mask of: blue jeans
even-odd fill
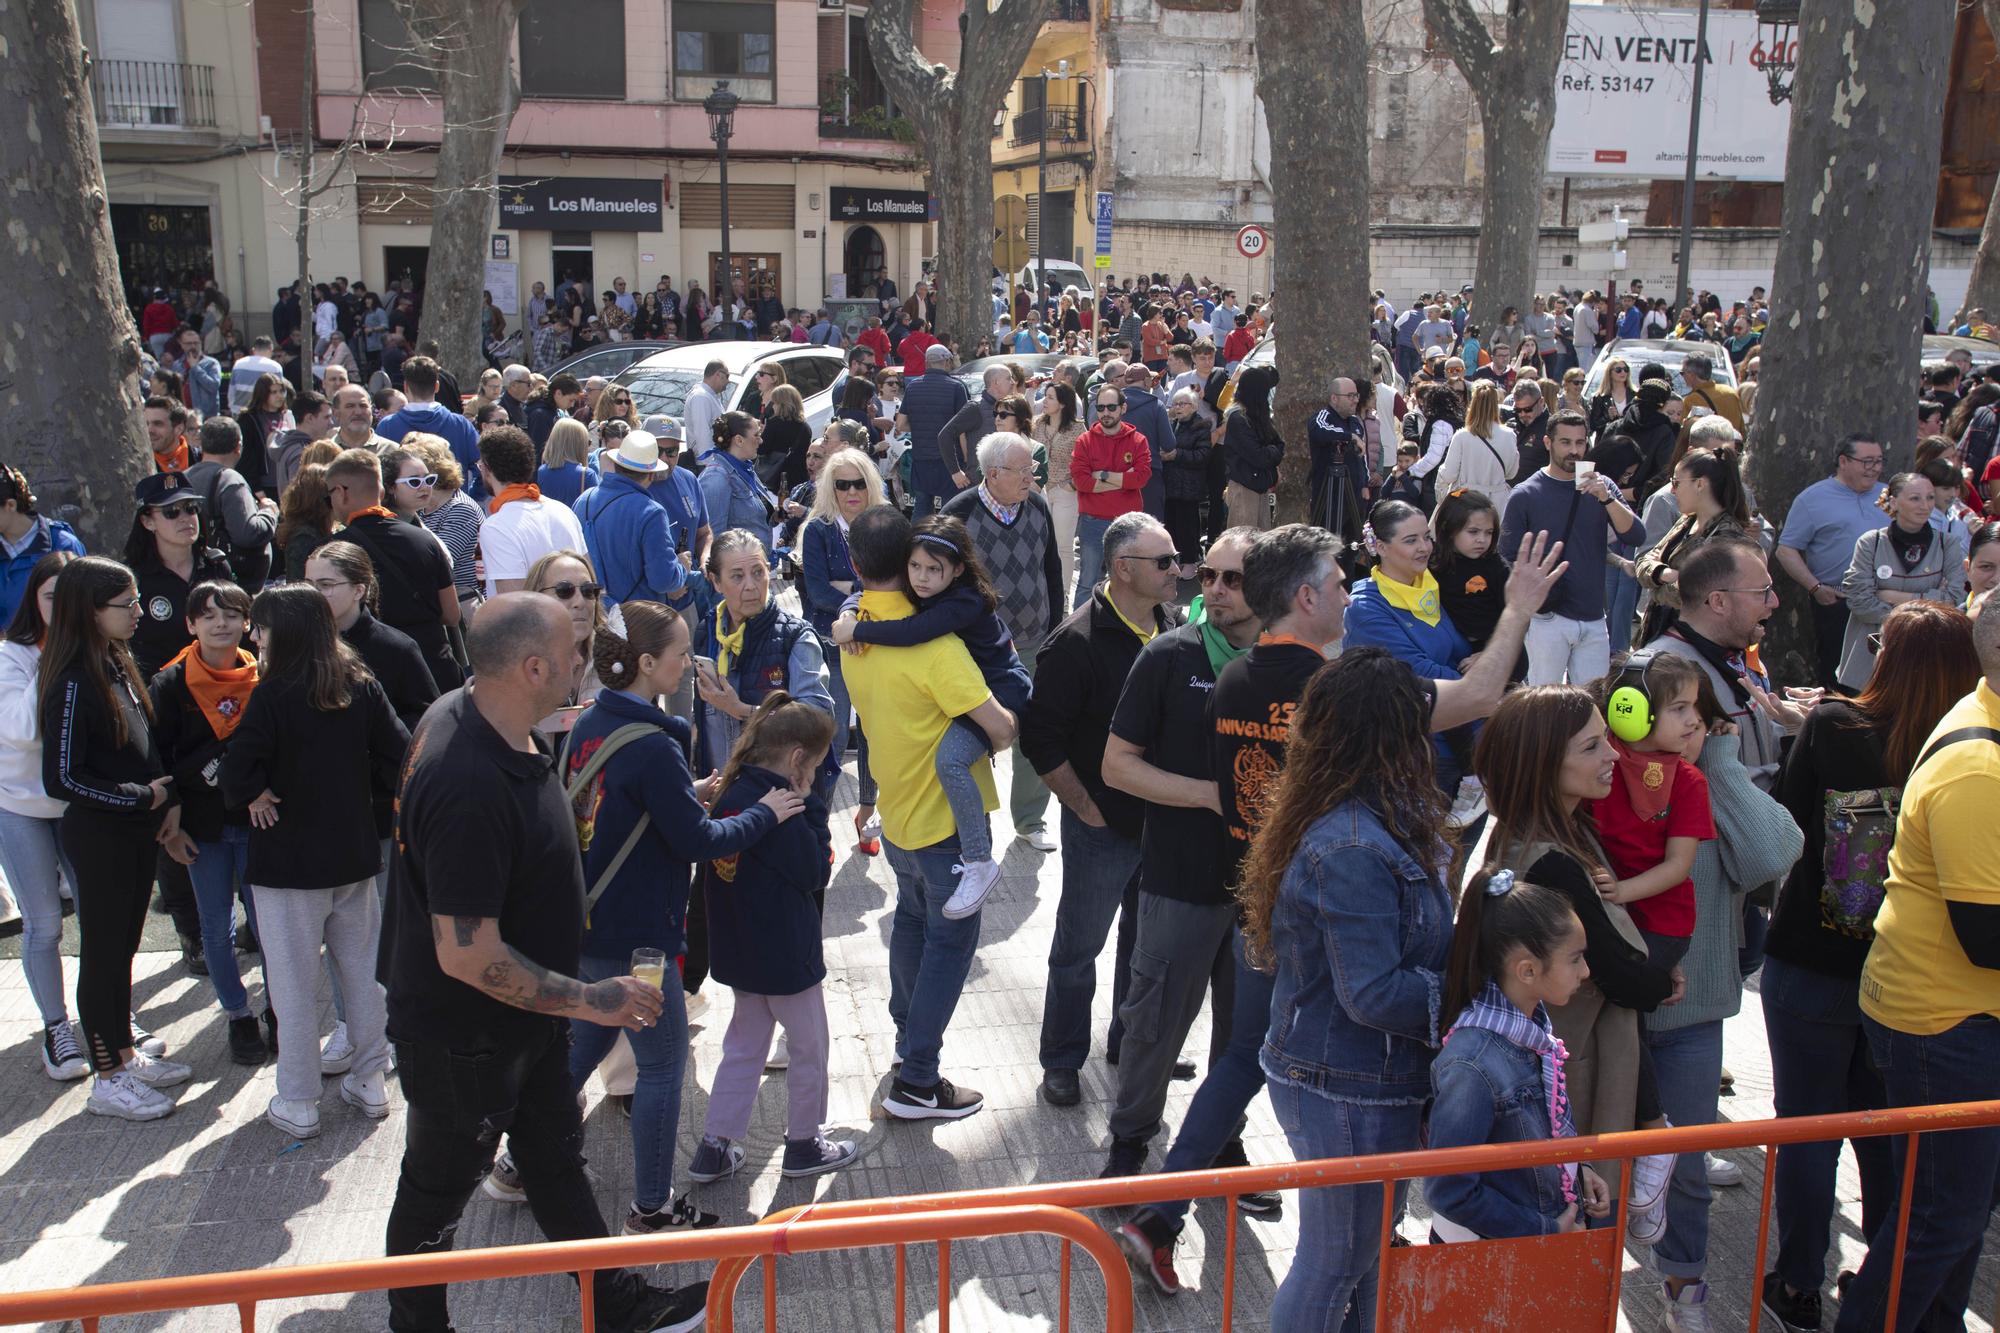
[[[1661,1107],[1674,1126],[1714,1124],[1718,1117],[1719,1084],[1723,1049],[1723,1024],[1718,1020],[1675,1029],[1649,1031],[1644,1035],[1653,1059]],[[1699,1280],[1706,1268],[1710,1197],[1705,1152],[1689,1152],[1678,1156],[1670,1181],[1666,1204],[1667,1232],[1653,1247],[1654,1266],[1664,1276]]]
[[[1615,657],[1630,651],[1639,591],[1636,579],[1607,563],[1605,570],[1605,596],[1606,618],[1611,654]]]
[[[984,805],[984,798],[973,772],[973,766],[990,757],[991,746],[982,729],[969,719],[961,718],[947,726],[935,752],[934,765],[936,776],[951,808],[964,861],[970,863],[991,860],[993,855],[991,831]]]
[[[1076,531],[1076,559],[1077,579],[1070,608],[1081,606],[1089,600],[1096,586],[1104,576],[1103,541],[1111,520],[1079,513]]]
[[[843,654],[830,648],[825,659],[829,675],[829,687],[833,699],[836,728],[832,751],[836,763],[843,761],[850,727],[855,741],[857,756],[858,804],[872,806],[876,804],[879,792],[870,768],[868,742],[858,720],[853,718],[851,697],[845,684],[842,663]]]
[[[189,870],[200,916],[201,940],[210,980],[223,1011],[231,1018],[249,1015],[249,1003],[234,946],[234,903],[241,900],[253,932],[257,929],[253,895],[245,877],[250,838],[248,826],[225,825],[221,840],[197,842],[197,858]]]
[[[1829,976],[1773,957],[1765,960],[1760,994],[1772,1064],[1776,1115],[1790,1117],[1879,1109],[1885,1105],[1884,1085],[1867,1047],[1858,1000],[1858,981]],[[1784,1145],[1778,1152],[1773,1186],[1777,1228],[1776,1272],[1796,1291],[1817,1292],[1822,1287],[1835,1207],[1839,1141]],[[1888,1138],[1865,1137],[1852,1140],[1861,1178],[1864,1235],[1872,1236],[1894,1205],[1896,1183]]]
[[[1990,1213],[2000,1198],[2000,1127],[1922,1135],[1919,1141],[1908,1233],[1895,1333],[1962,1333],[1966,1308]],[[1864,1016],[1862,1024],[1892,1108],[2000,1098],[2000,1021],[1982,1013],[1934,1036],[1919,1036],[1890,1029]],[[1867,1256],[1840,1307],[1835,1333],[1862,1333],[1883,1328],[1897,1221],[1892,1207],[1871,1236]],[[1890,1143],[1895,1180],[1906,1170],[1906,1139],[1899,1135]]]
[[[1232,944],[1236,963],[1231,1033],[1220,1059],[1214,1061],[1194,1095],[1161,1170],[1166,1173],[1208,1169],[1228,1142],[1240,1135],[1248,1106],[1266,1082],[1258,1059],[1269,1027],[1269,1014],[1274,978],[1247,965],[1240,930]],[[1151,1210],[1177,1234],[1190,1205],[1186,1199],[1151,1205]]]
[[[1136,906],[1140,857],[1139,842],[1108,828],[1090,827],[1065,806],[1061,814],[1062,884],[1050,949],[1039,1059],[1044,1070],[1080,1070],[1091,1046],[1091,1019],[1098,961],[1115,916],[1121,919],[1114,975],[1114,1012],[1122,1007],[1128,979],[1132,937],[1136,932]],[[1122,1036],[1122,1026],[1114,1020],[1106,1051],[1116,1051]]]
[[[1381,1242],[1382,1186],[1378,1184],[1300,1190],[1299,1231],[1293,1266],[1277,1290],[1271,1309],[1271,1328],[1299,1333],[1367,1333],[1374,1328]],[[1272,1107],[1297,1160],[1305,1161],[1417,1149],[1420,1145],[1423,1104],[1369,1104],[1326,1097],[1292,1083],[1271,1079],[1268,1084]],[[1408,1188],[1407,1181],[1396,1185],[1399,1214]]]
[[[978,942],[981,914],[948,921],[941,911],[957,886],[952,867],[961,857],[955,838],[910,851],[884,838],[884,848],[899,887],[890,936],[891,1015],[896,1031],[896,1052],[902,1060],[901,1080],[919,1088],[937,1083],[943,1036],[960,999]]]
[[[633,1031],[572,1019],[569,1073],[573,1090],[578,1091],[610,1051],[621,1031],[628,1036],[637,1068],[630,1123],[635,1166],[635,1204],[647,1212],[664,1206],[670,1200],[684,1071],[689,1047],[684,991],[675,975],[661,988],[666,1001],[655,1025]],[[587,983],[630,974],[629,958],[598,958],[586,956],[579,959],[579,979]]]
[[[927,492],[913,487],[911,491],[912,507],[912,521],[916,522],[935,514],[941,509],[942,503],[956,495],[956,491],[942,494]],[[945,482],[949,485],[949,477]]]
[[[61,956],[62,910],[58,875],[74,888],[77,879],[59,843],[60,818],[44,819],[0,810],[0,864],[23,920],[22,961],[28,987],[44,1028],[67,1021]]]

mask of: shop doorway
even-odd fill
[[[864,298],[874,294],[870,289],[878,273],[886,267],[886,246],[881,234],[872,226],[860,225],[849,228],[843,246],[843,267],[846,277],[846,289],[849,297]]]
[[[136,314],[149,299],[152,288],[199,290],[205,280],[214,276],[210,212],[206,206],[188,206],[112,203],[110,211],[121,282],[127,301]]]
[[[582,296],[582,302],[588,313],[598,309],[598,293],[594,281],[594,259],[591,233],[587,231],[556,231],[551,234],[551,264],[553,275],[552,291],[573,280]]]
[[[753,304],[768,291],[777,294],[783,301],[782,255],[775,253],[748,253],[732,252],[731,265],[734,277],[744,284],[748,300]],[[710,292],[715,297],[729,290],[722,280],[722,257],[718,250],[709,253],[707,269],[710,276]]]
[[[391,282],[398,283],[401,291],[422,294],[426,281],[428,262],[428,246],[386,246],[384,250],[384,289]]]

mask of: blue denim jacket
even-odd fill
[[[1452,1031],[1430,1072],[1436,1097],[1430,1112],[1428,1148],[1548,1140],[1552,1133],[1540,1057],[1491,1030],[1463,1026]],[[1568,1206],[1563,1194],[1560,1167],[1552,1166],[1433,1177],[1425,1183],[1425,1197],[1435,1212],[1487,1239],[1555,1234],[1557,1220]]]
[[[1442,976],[1452,928],[1452,905],[1439,873],[1393,840],[1374,811],[1351,799],[1323,815],[1308,828],[1283,878],[1272,916],[1271,941],[1276,963],[1270,1027],[1260,1057],[1268,1077],[1342,1099],[1381,1104],[1418,1104],[1430,1098],[1430,1065],[1439,1037]],[[1430,859],[1441,863],[1446,855],[1441,845]]]

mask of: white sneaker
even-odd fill
[[[1715,1153],[1706,1154],[1706,1171],[1708,1183],[1714,1187],[1732,1187],[1741,1186],[1745,1179],[1743,1169],[1736,1161]]]
[[[687,1020],[691,1022],[703,1017],[709,1012],[710,1002],[707,996],[699,991],[692,994],[688,994],[685,999],[685,1012]]]
[[[1661,1292],[1667,1333],[1710,1333],[1711,1326],[1706,1309],[1707,1286],[1705,1282],[1695,1281],[1687,1284],[1677,1298],[1669,1294],[1667,1287],[1662,1283]]]
[[[124,1067],[124,1072],[133,1078],[155,1089],[174,1086],[187,1081],[193,1072],[189,1066],[156,1058],[135,1050],[134,1056]]]
[[[134,1015],[128,1015],[130,1028],[133,1038],[133,1049],[142,1054],[157,1058],[165,1055],[167,1048],[165,1041],[142,1028]]]
[[[320,1058],[320,1067],[323,1077],[348,1073],[356,1053],[345,1022],[337,1022],[321,1047]]]
[[[274,1096],[267,1105],[266,1119],[284,1132],[298,1139],[314,1138],[320,1133],[319,1110],[317,1102],[288,1100]]]
[[[377,1072],[369,1075],[349,1075],[342,1080],[339,1091],[342,1100],[355,1107],[372,1120],[388,1116],[389,1106],[383,1073]]]
[[[1634,1202],[1628,1204],[1627,1219],[1627,1239],[1637,1245],[1651,1246],[1664,1236],[1667,1222],[1664,1192],[1643,1208]]]
[[[1057,838],[1044,826],[1025,835],[1023,839],[1030,847],[1039,852],[1048,853],[1056,851],[1058,847]]]
[[[121,1070],[108,1077],[96,1079],[86,1103],[86,1110],[93,1114],[134,1121],[150,1121],[170,1115],[176,1108],[172,1100],[142,1080],[134,1077],[126,1070]]]
[[[790,1062],[787,1034],[781,1031],[777,1036],[765,1062],[765,1070],[787,1070]]]
[[[880,840],[882,834],[882,820],[879,812],[870,815],[864,822],[859,832],[859,840],[864,841]]]
[[[941,911],[946,920],[959,920],[976,914],[999,878],[1000,869],[996,861],[988,860],[962,863],[952,868],[959,877],[958,885]]]

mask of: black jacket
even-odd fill
[[[44,789],[51,797],[70,803],[64,818],[85,813],[126,817],[143,828],[157,824],[166,806],[153,810],[150,783],[166,773],[143,703],[121,672],[110,670],[113,693],[124,719],[126,738],[121,745],[115,737],[116,722],[85,668],[78,662],[52,681],[39,709]]]
[[[162,761],[175,781],[175,789],[181,800],[181,830],[199,842],[219,842],[226,826],[244,827],[248,822],[246,806],[230,807],[223,798],[220,786],[220,767],[229,742],[219,736],[187,686],[184,663],[176,661],[153,678],[150,688],[154,714],[153,734]]]
[[[153,558],[140,561],[132,565],[141,611],[137,632],[128,645],[138,666],[142,680],[149,681],[193,639],[186,627],[185,611],[188,595],[194,586],[209,580],[234,581],[234,574],[223,552],[211,549],[197,549],[189,579],[184,580]]]
[[[312,707],[305,683],[294,678],[260,682],[230,740],[221,775],[224,801],[246,807],[267,788],[280,799],[277,823],[268,829],[252,828],[246,878],[260,888],[330,889],[367,880],[382,869],[373,796],[393,793],[410,736],[395,715],[381,686],[369,675],[355,684],[346,709],[328,712]]]
[[[1213,448],[1210,424],[1196,413],[1174,423],[1173,457],[1163,461],[1165,499],[1172,501],[1197,501],[1206,498],[1209,457]]]
[[[1108,602],[1102,588],[1054,629],[1038,651],[1033,698],[1021,722],[1020,745],[1037,772],[1046,775],[1068,762],[1112,829],[1129,839],[1140,837],[1144,806],[1137,797],[1108,787],[1101,777],[1102,760],[1112,718],[1132,664],[1142,645]],[[1162,606],[1155,612],[1157,628],[1163,631],[1181,623],[1178,612]]]
[[[340,635],[357,652],[384,689],[393,711],[412,735],[427,708],[439,697],[439,690],[420,648],[410,636],[380,621],[363,606],[354,624]]]
[[[563,414],[555,404],[551,395],[541,394],[528,400],[522,410],[521,426],[530,437],[535,446],[538,464],[554,424]]]
[[[1284,441],[1274,433],[1267,438],[1259,436],[1243,411],[1233,407],[1225,418],[1223,448],[1226,478],[1258,494],[1268,492],[1277,484],[1279,463],[1284,454]]]

